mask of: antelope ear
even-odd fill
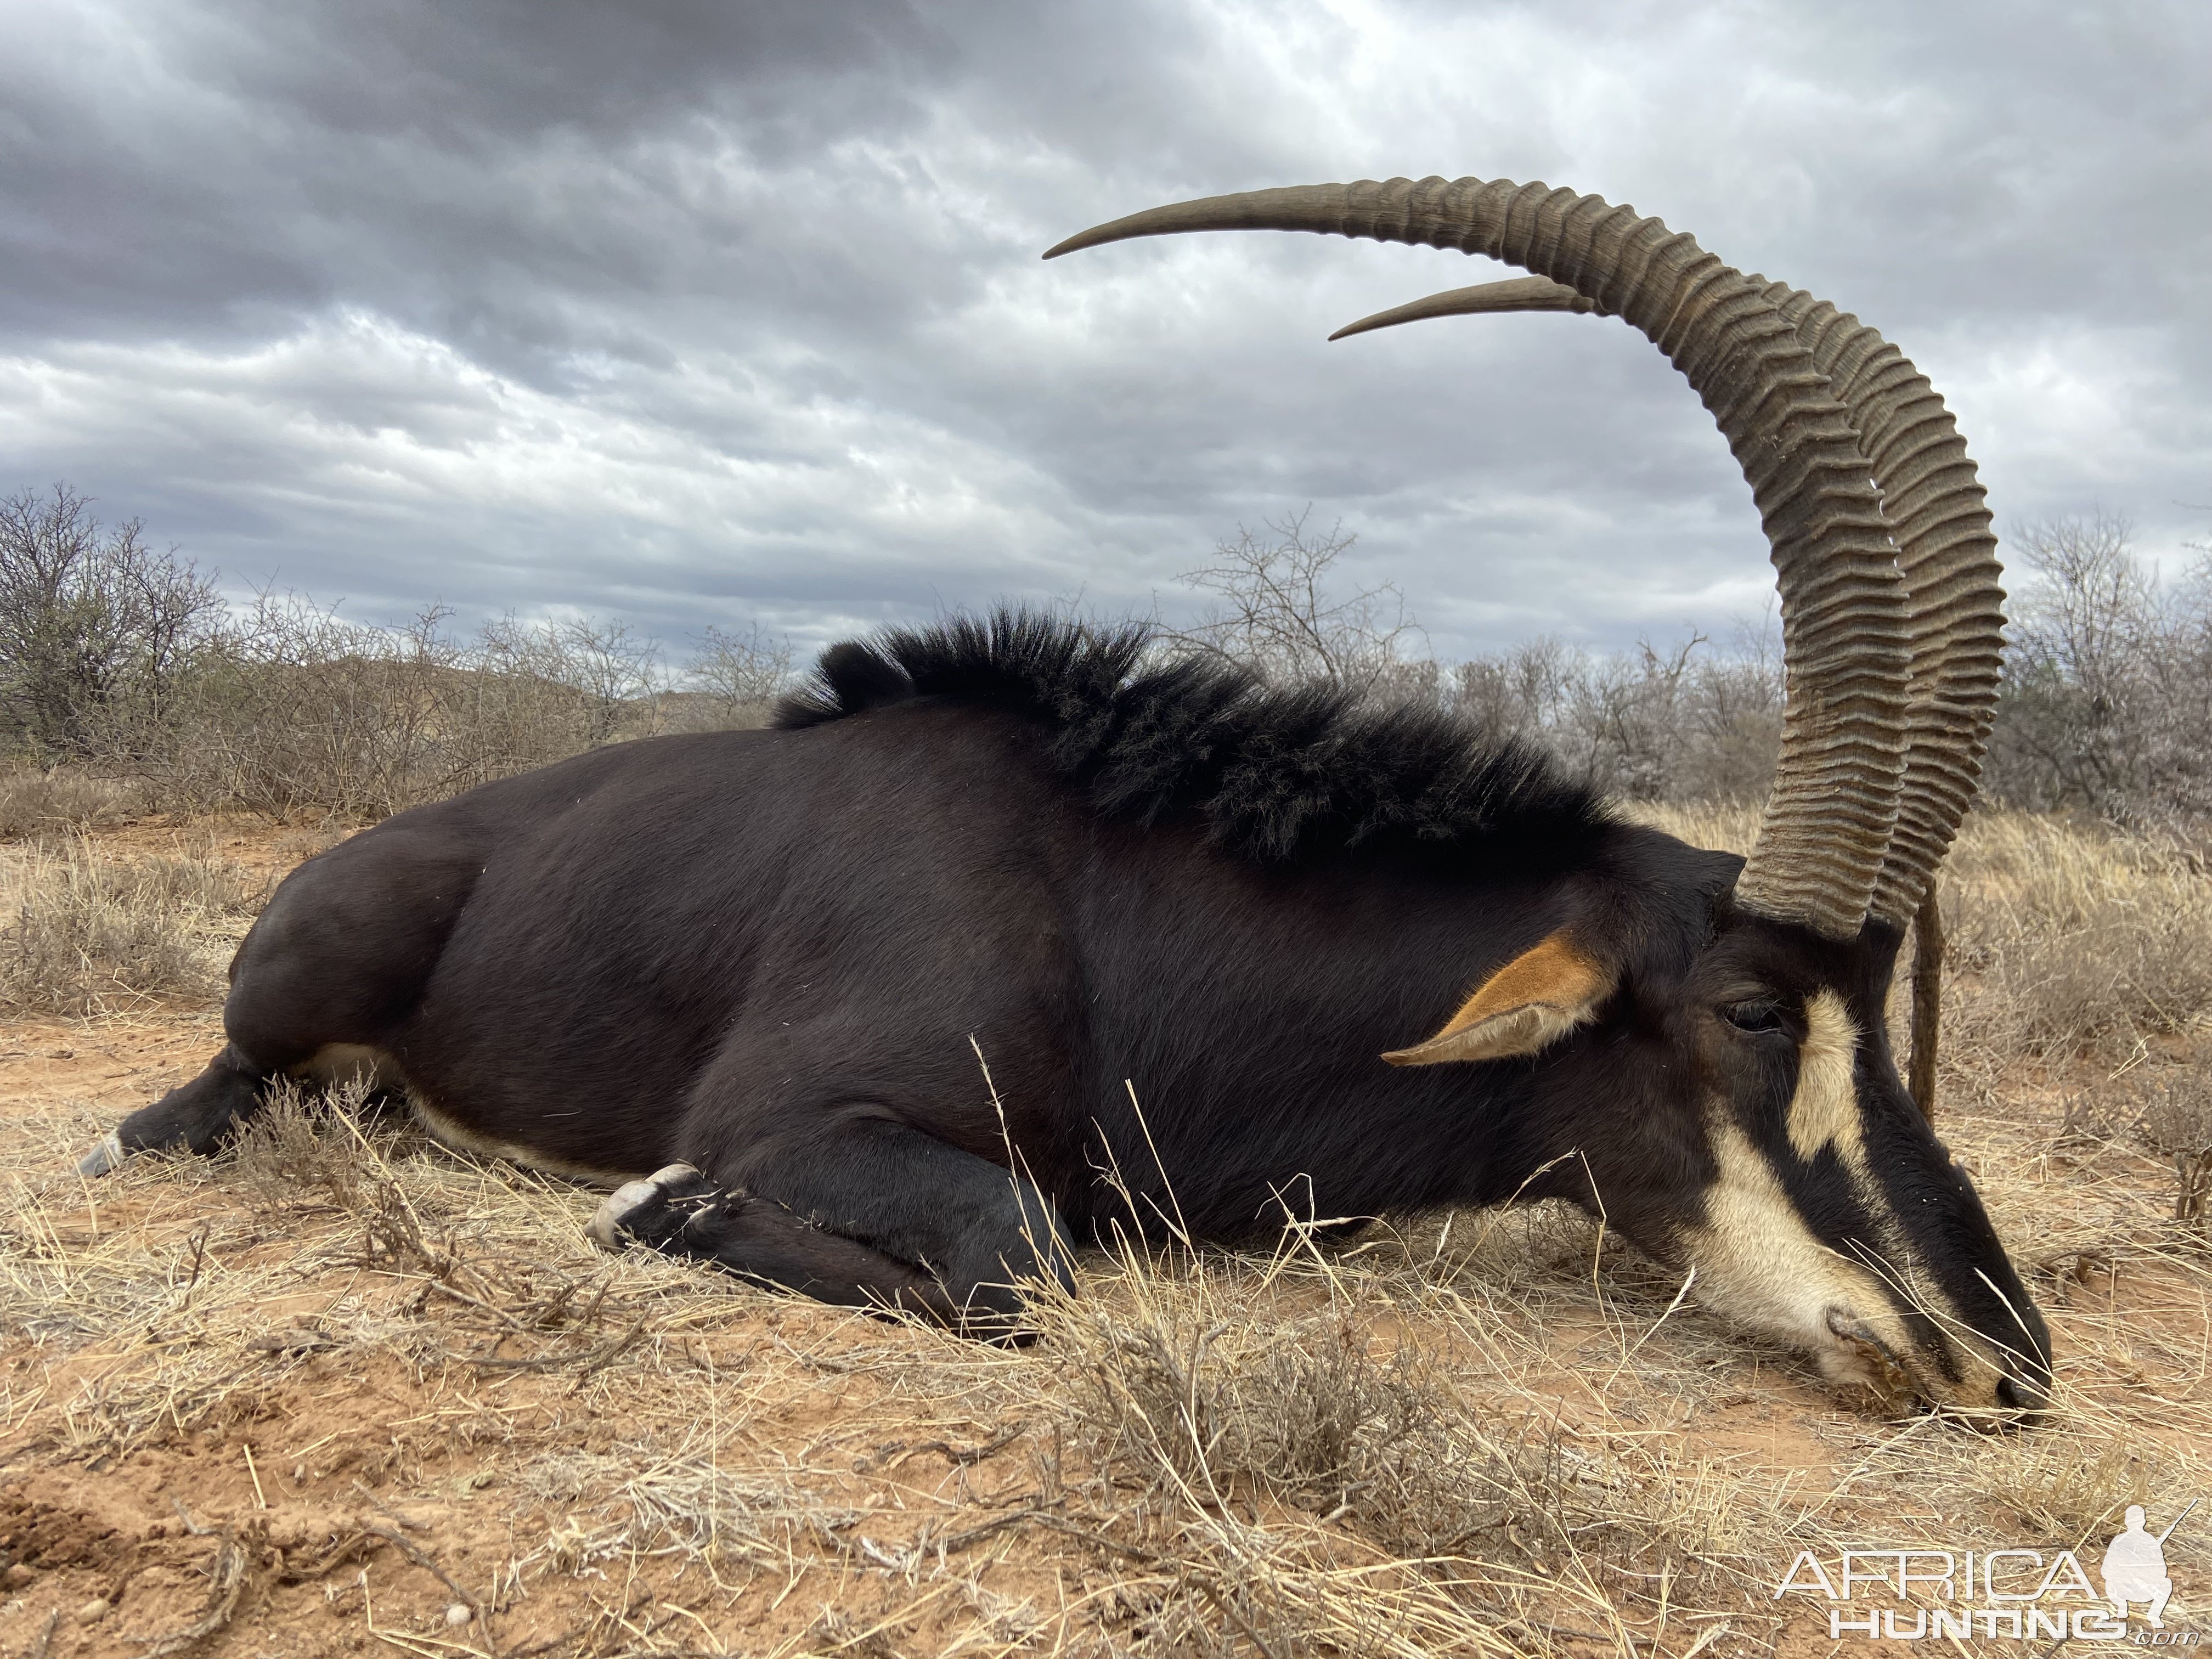
[[[1555,933],[1495,971],[1433,1037],[1413,1048],[1384,1054],[1382,1058],[1393,1065],[1411,1066],[1531,1055],[1590,1018],[1612,987],[1612,975],[1559,933]]]

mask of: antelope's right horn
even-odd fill
[[[1902,930],[1917,911],[1972,804],[1996,705],[2002,666],[2002,591],[1990,513],[1954,421],[1923,374],[1880,333],[1804,292],[1776,283],[1765,295],[1795,329],[1851,418],[1881,500],[1906,592],[1909,641],[1905,766],[1897,826],[1871,897],[1870,913]],[[1435,317],[1526,311],[1592,313],[1603,309],[1568,287],[1538,278],[1517,278],[1444,291],[1371,315],[1336,331],[1330,339]]]
[[[1788,696],[1776,781],[1755,846],[1736,886],[1747,908],[1848,940],[1863,926],[1897,827],[1905,761],[1909,634],[1905,590],[1887,520],[1854,424],[1808,347],[1761,283],[1633,209],[1535,184],[1432,178],[1265,190],[1162,207],[1097,227],[1058,244],[1046,258],[1131,237],[1233,228],[1303,230],[1455,248],[1520,265],[1637,326],[1669,357],[1714,416],[1753,490],[1771,549],[1782,597]],[[1551,307],[1547,289],[1526,295]]]

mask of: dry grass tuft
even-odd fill
[[[125,781],[100,777],[70,767],[43,768],[27,767],[0,773],[0,840],[61,835],[117,825],[143,810],[141,790]]]
[[[2201,859],[2173,843],[2057,820],[2000,814],[1972,819],[1947,872],[1946,925],[1954,956],[1953,974],[1963,981],[1961,1029],[1991,1055],[2124,1054],[2140,1042],[2197,1030],[2212,1012],[2212,956],[2203,947],[2212,931],[2212,877]]]
[[[2078,1544],[2100,1531],[2118,1531],[2119,1517],[2130,1504],[2152,1504],[2172,1491],[2171,1461],[2158,1453],[2118,1440],[2102,1442],[2035,1437],[2002,1445],[1981,1461],[1974,1483],[1982,1495],[2019,1527],[2039,1535]]]
[[[12,920],[0,933],[0,1009],[88,1017],[216,991],[222,962],[235,945],[239,922],[259,905],[266,884],[231,864],[212,858],[160,855],[126,860],[107,856],[85,836],[72,836],[55,847],[26,848],[3,867]]]
[[[316,1096],[289,1079],[272,1084],[265,1109],[233,1139],[229,1156],[232,1171],[242,1192],[262,1210],[278,1213],[319,1211],[343,1213],[363,1211],[363,1192],[385,1178],[362,1126],[368,1103],[367,1089],[358,1081]]]
[[[1648,1589],[1662,1583],[1678,1616],[1703,1595],[1734,1605],[1761,1567],[1756,1546],[1796,1520],[1766,1492],[1745,1492],[1710,1460],[1583,1419],[1560,1361],[1593,1338],[1547,1328],[1548,1301],[1563,1294],[1587,1314],[1599,1234],[1580,1218],[1548,1206],[1450,1219],[1407,1236],[1389,1228],[1346,1251],[1326,1250],[1295,1224],[1273,1256],[1235,1258],[1121,1239],[1104,1261],[1090,1263],[1076,1295],[1035,1286],[1038,1346],[1004,1368],[1019,1389],[1008,1407],[1054,1419],[1056,1440],[1093,1473],[1077,1492],[1093,1531],[1161,1572],[1152,1623],[1128,1652],[1180,1652],[1240,1636],[1263,1652],[1549,1652],[1565,1637],[1616,1643],[1655,1616]],[[1713,1333],[1694,1311],[1656,1349],[1648,1341],[1668,1315],[1671,1285],[1652,1276],[1618,1325],[1600,1318],[1595,1341],[1616,1377],[1671,1367],[1677,1333],[1701,1354]]]

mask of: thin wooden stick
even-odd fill
[[[1931,878],[1914,919],[1914,947],[1911,978],[1912,1003],[1908,1087],[1924,1117],[1932,1124],[1936,1118],[1937,1059],[1941,1020],[1942,973],[1945,945],[1937,879]]]

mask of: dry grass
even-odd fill
[[[302,1652],[345,1651],[348,1632],[427,1635],[463,1583],[509,1650],[561,1637],[545,1652],[1504,1654],[1656,1651],[1766,1651],[1790,1613],[1769,1592],[1791,1555],[1896,1536],[1980,1547],[2093,1539],[2126,1501],[2164,1502],[2203,1483],[2212,1425],[2202,1348],[2212,1273],[2160,1245],[2142,1184],[2089,1219],[2099,1267],[2033,1272],[2063,1333],[2058,1426],[2005,1439],[1837,1413],[1796,1364],[1709,1320],[1650,1266],[1562,1209],[1458,1215],[1328,1251],[1295,1233],[1270,1257],[1121,1249],[1088,1259],[1074,1296],[1042,1295],[1034,1346],[1009,1352],[781,1298],[651,1255],[598,1256],[580,1237],[596,1194],[448,1152],[360,1103],[291,1099],[220,1160],[143,1161],[94,1190],[55,1172],[102,1120],[79,1110],[16,1124],[0,1308],[21,1363],[3,1373],[10,1466],[59,1472],[33,1498],[53,1508],[70,1471],[182,1498],[190,1514],[288,1542],[247,1568],[251,1602]],[[1959,1129],[2002,1197],[2040,1206],[2062,1188],[1996,1125]],[[368,1561],[385,1586],[365,1607],[349,1587]],[[141,1587],[139,1631],[156,1632],[164,1602]],[[2176,1540],[2177,1572],[2212,1565]]]
[[[2174,1219],[2212,1243],[2212,1076],[2202,1062],[2159,1066],[2140,1073],[2140,1110],[2131,1127],[2136,1141],[2154,1156],[2171,1162],[2174,1176]]]
[[[2129,1036],[1998,1054],[2010,981],[1972,966],[1959,975],[1960,1023],[1979,1045],[1947,1097],[1945,1135],[1973,1172],[2057,1334],[2056,1423],[2005,1438],[1838,1411],[1803,1365],[1711,1319],[1652,1265],[1563,1206],[1428,1218],[1330,1246],[1292,1229],[1272,1255],[1122,1248],[1087,1255],[1074,1295],[1040,1294],[1034,1345],[1005,1352],[782,1297],[650,1255],[598,1255],[581,1234],[597,1193],[449,1152],[358,1100],[283,1099],[222,1158],[139,1161],[98,1184],[78,1182],[66,1160],[131,1105],[197,1066],[217,1039],[204,1013],[11,1027],[22,1067],[0,1143],[0,1547],[27,1568],[19,1616],[0,1607],[0,1649],[27,1649],[45,1615],[104,1598],[115,1611],[63,1629],[53,1650],[132,1656],[203,1624],[205,1653],[578,1655],[1620,1655],[1626,1659],[1828,1650],[1814,1610],[1771,1593],[1796,1551],[1886,1542],[1957,1547],[2094,1546],[2130,1500],[2168,1512],[2212,1474],[2212,1253],[2175,1205],[2171,1145],[2193,1134],[2185,1032],[2114,1081]],[[2006,915],[2012,944],[2075,939],[2048,908],[2088,878],[2002,863],[2003,847],[2094,847],[2021,834],[1960,863],[1960,911]],[[2167,1545],[2185,1620],[2212,1590],[2212,1559],[2192,1524]],[[2101,892],[2173,877],[2118,854]],[[175,874],[160,878],[197,915],[222,908]],[[2010,870],[2012,912],[1968,871]],[[161,1031],[152,1070],[123,1034]]]
[[[0,773],[0,840],[53,836],[108,827],[125,822],[141,810],[140,790],[128,782],[96,776],[73,768],[22,768]]]
[[[2124,836],[2102,827],[2004,813],[1972,822],[1947,873],[1947,927],[1977,1039],[1996,1055],[2125,1054],[2141,1042],[2200,1030],[2212,1008],[2212,881],[2201,858],[2170,840]]]
[[[117,859],[82,836],[19,850],[0,865],[9,922],[0,929],[0,1009],[88,1017],[212,992],[219,987],[221,969],[248,918],[265,895],[266,883],[220,857],[183,854]]]

